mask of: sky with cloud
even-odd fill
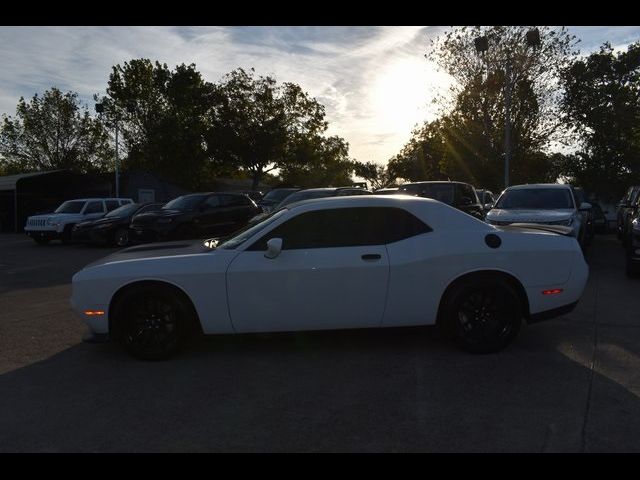
[[[330,128],[328,133],[342,136],[349,142],[351,155],[359,160],[384,163],[397,152],[408,139],[414,126],[435,116],[434,96],[445,89],[449,80],[423,57],[430,40],[445,31],[447,27],[365,27],[160,27],[144,26],[140,27],[0,27],[0,114],[13,115],[19,96],[30,97],[53,86],[78,92],[85,103],[93,107],[93,93],[103,94],[112,66],[134,58],[148,58],[166,63],[171,67],[181,63],[195,63],[207,81],[216,82],[226,73],[237,67],[254,68],[258,74],[275,76],[276,80],[296,82],[325,105]],[[593,52],[606,40],[619,49],[640,39],[640,27],[604,27],[569,27],[569,31],[581,39],[581,53]]]

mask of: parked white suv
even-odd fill
[[[514,223],[531,223],[570,226],[573,230],[572,235],[577,238],[580,245],[584,245],[586,230],[586,225],[584,212],[591,208],[590,204],[585,202],[578,205],[571,185],[565,184],[528,184],[509,187],[503,191],[493,207],[486,215],[486,221],[493,225],[508,225]]]
[[[133,203],[133,199],[121,198],[88,198],[65,201],[52,213],[32,216],[28,217],[24,230],[26,234],[32,238],[39,244],[43,245],[54,239],[60,239],[64,243],[70,242],[72,229],[75,224],[86,220],[98,218],[120,206]]]

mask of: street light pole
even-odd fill
[[[505,188],[509,187],[509,171],[511,156],[511,121],[510,117],[512,89],[511,80],[511,61],[509,58],[506,63],[505,76],[505,94],[504,98],[505,116],[504,146],[505,156],[505,170],[504,174],[505,182]]]

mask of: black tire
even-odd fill
[[[130,244],[130,239],[129,230],[126,228],[118,228],[114,233],[112,242],[114,246],[121,247],[125,247]]]
[[[472,353],[493,353],[501,350],[511,343],[517,335],[521,326],[523,314],[523,306],[520,297],[514,287],[507,281],[497,276],[491,275],[478,275],[466,280],[460,281],[449,290],[443,302],[442,317],[443,327],[462,349]]]
[[[70,224],[65,226],[61,236],[61,242],[66,245],[71,243],[72,241],[72,232],[74,225],[75,224]]]
[[[139,359],[152,361],[168,359],[179,351],[188,337],[195,318],[195,313],[191,304],[185,296],[171,287],[155,284],[149,284],[130,288],[120,297],[114,307],[111,325],[113,329],[114,336],[129,354]]]
[[[640,277],[640,262],[634,261],[632,260],[630,255],[628,253],[626,259],[625,272],[628,278],[636,278]]]
[[[50,241],[49,239],[43,238],[36,238],[38,237],[32,239],[39,245],[48,245]]]

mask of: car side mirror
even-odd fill
[[[586,202],[582,202],[580,205],[579,211],[580,210],[582,211],[589,210],[593,207],[592,206],[590,203]]]
[[[493,209],[494,205],[493,203],[488,203],[484,204],[484,210],[489,210]]]
[[[264,256],[271,259],[275,258],[281,253],[282,247],[283,242],[281,238],[273,238],[267,241],[267,251]]]

